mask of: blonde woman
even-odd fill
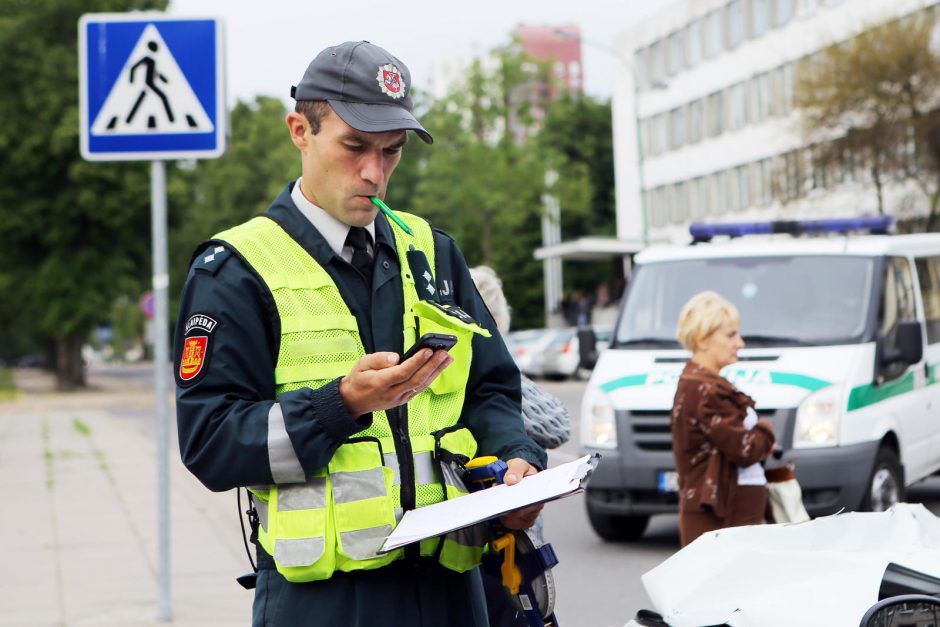
[[[679,317],[676,339],[693,354],[680,376],[672,412],[672,440],[679,480],[679,526],[681,545],[685,546],[704,533],[725,527],[763,523],[766,504],[766,480],[760,461],[770,455],[775,446],[774,426],[767,420],[758,418],[754,410],[754,401],[719,374],[721,368],[737,362],[738,351],[745,346],[740,333],[740,316],[736,307],[716,292],[706,291],[693,296],[684,306]]]

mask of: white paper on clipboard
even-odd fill
[[[475,524],[527,506],[582,492],[599,458],[595,453],[527,477],[515,485],[510,486],[502,484],[461,497],[406,512],[398,525],[386,540],[379,552],[384,553],[421,540]]]

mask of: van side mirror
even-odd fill
[[[892,625],[927,625],[940,623],[940,597],[918,594],[910,594],[890,597],[878,602],[867,610],[860,623],[860,627],[884,627]]]
[[[898,362],[903,362],[907,365],[919,362],[923,356],[923,336],[920,322],[916,320],[906,320],[898,322],[895,337],[895,341],[892,346],[883,345],[881,361],[884,366]]]
[[[592,327],[582,327],[578,329],[577,334],[579,345],[579,367],[588,370],[593,369],[596,364],[598,357],[596,347],[596,335]]]

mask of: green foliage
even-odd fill
[[[13,372],[11,368],[0,367],[0,402],[15,400],[17,397],[17,390],[13,376]]]
[[[609,106],[583,98],[548,102],[546,92],[537,86],[548,84],[547,65],[530,60],[514,45],[495,51],[496,62],[489,65],[479,61],[470,66],[463,82],[455,85],[447,96],[434,102],[421,120],[438,140],[430,150],[423,149],[411,165],[406,165],[413,155],[408,154],[396,173],[389,197],[393,201],[404,165],[407,181],[417,180],[412,197],[395,200],[403,207],[412,207],[454,236],[471,265],[488,264],[501,276],[512,306],[515,328],[544,325],[542,263],[532,258],[532,251],[542,244],[541,219],[544,210],[543,195],[550,192],[558,196],[562,209],[563,237],[572,237],[587,233],[608,233],[612,231],[612,156]],[[551,189],[546,188],[546,173],[552,169],[560,175]],[[536,123],[536,111],[547,111],[543,125]],[[607,133],[607,140],[594,140],[593,133]],[[597,277],[589,277],[591,289]]]
[[[0,120],[0,198],[0,282],[4,289],[4,306],[0,307],[0,325],[17,327],[35,337],[56,340],[85,336],[94,325],[106,318],[111,302],[118,294],[139,290],[149,267],[149,184],[145,163],[87,163],[79,156],[77,26],[79,17],[86,12],[165,8],[166,0],[114,0],[94,2],[71,0],[39,0],[28,2],[7,1],[0,3],[0,58],[4,59],[0,80]]]

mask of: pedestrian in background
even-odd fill
[[[522,372],[522,414],[527,433],[536,443],[547,449],[555,448],[569,440],[571,419],[568,410],[558,398],[539,386]],[[471,276],[501,335],[507,336],[510,330],[511,312],[502,287],[502,282],[491,267],[481,265],[470,269]],[[516,609],[502,585],[501,575],[483,570],[483,578],[491,627],[525,627],[529,624],[524,614]],[[536,548],[545,543],[543,532],[543,519],[540,513],[532,528],[526,530]]]
[[[754,410],[754,401],[718,373],[722,368],[738,361],[737,352],[745,345],[740,333],[740,314],[732,303],[713,291],[704,291],[692,297],[680,311],[676,338],[692,354],[679,379],[671,416],[673,449],[679,481],[679,528],[681,545],[685,546],[706,532],[727,527],[763,523],[766,506],[766,480],[760,461],[771,454],[776,443],[772,423],[758,417]]]
[[[378,551],[405,511],[466,494],[456,464],[480,454],[507,460],[506,484],[513,484],[545,467],[546,453],[526,435],[521,417],[519,372],[503,343],[491,337],[496,331],[454,240],[415,215],[379,213],[378,207],[411,131],[428,144],[433,139],[411,112],[411,77],[404,63],[378,46],[361,40],[328,48],[315,57],[291,94],[298,103],[285,119],[291,140],[300,153],[302,177],[289,183],[265,214],[214,236],[196,253],[182,294],[175,346],[179,443],[183,462],[210,490],[250,487],[257,516],[252,519],[258,566],[253,614],[253,625],[485,626],[487,619],[479,568],[486,537],[471,527],[383,554]],[[400,355],[425,332],[448,333],[459,338],[450,351],[423,349],[402,363]],[[501,522],[513,530],[533,525],[541,504],[506,514]]]

